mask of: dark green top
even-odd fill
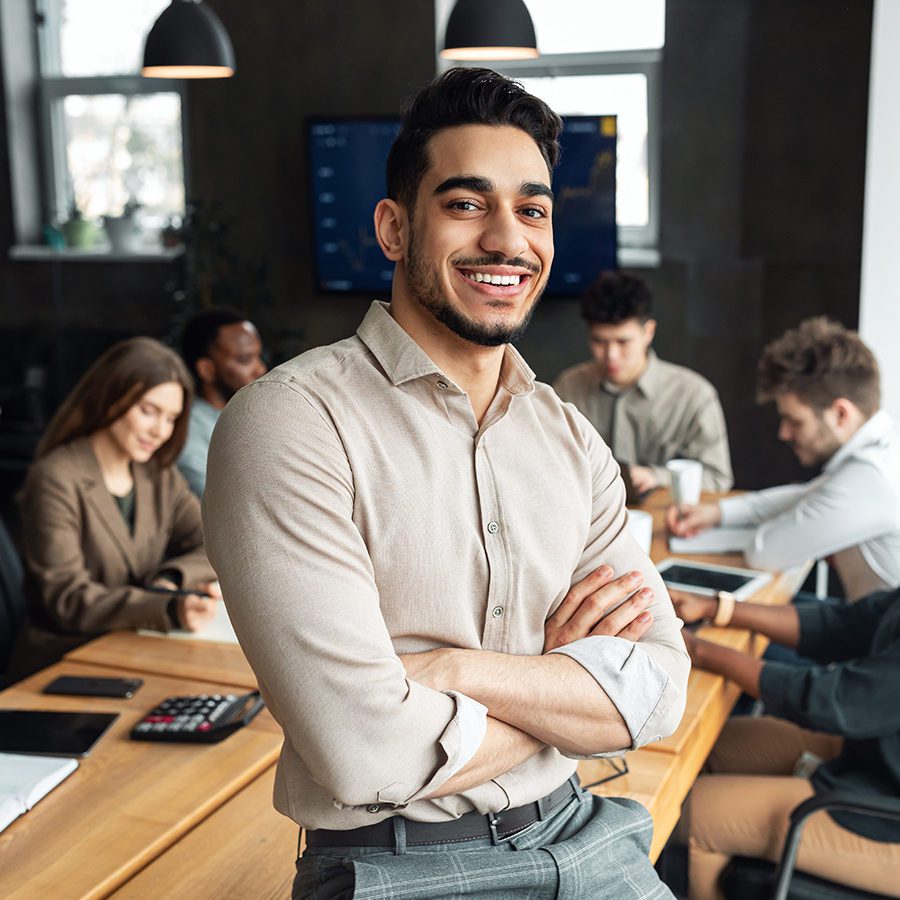
[[[900,589],[889,592],[876,592],[849,606],[823,602],[795,607],[800,618],[800,640],[797,651],[823,665],[801,667],[767,662],[761,674],[760,693],[768,712],[806,728],[845,737],[840,756],[821,765],[810,779],[818,792],[838,790],[900,799]],[[832,817],[844,827],[874,840],[900,842],[900,826],[887,820],[837,812]]]
[[[128,494],[121,496],[111,494],[132,534],[134,533],[135,510],[135,490],[133,486],[131,490]]]

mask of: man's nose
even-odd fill
[[[507,259],[515,257],[528,250],[529,245],[522,230],[523,226],[512,209],[502,207],[493,211],[485,221],[485,227],[480,242],[483,249],[488,252],[501,255]]]

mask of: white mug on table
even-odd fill
[[[702,463],[694,460],[682,459],[673,459],[666,463],[666,467],[671,476],[671,488],[673,503],[679,507],[696,505],[700,502],[703,468]]]

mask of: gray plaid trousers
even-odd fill
[[[487,838],[463,843],[405,847],[404,820],[395,820],[396,849],[368,848],[314,848],[298,860],[292,900],[448,900],[452,898],[482,898],[489,900],[670,900],[674,897],[658,877],[648,858],[653,823],[645,808],[634,801],[618,798],[600,798],[583,790],[557,812],[494,847]]]

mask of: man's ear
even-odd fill
[[[644,333],[648,348],[653,341],[655,336],[657,325],[657,321],[651,318],[646,321],[643,326]]]
[[[838,426],[845,426],[849,423],[855,422],[860,415],[859,411],[855,404],[847,398],[839,397],[832,402],[829,408],[833,418],[834,424]]]
[[[396,262],[404,258],[406,250],[406,242],[408,235],[408,219],[405,207],[390,199],[381,199],[375,208],[374,217],[375,234],[381,249],[387,259]]]
[[[212,360],[208,357],[201,357],[195,361],[195,368],[198,376],[203,384],[212,384],[215,380],[215,366]]]

